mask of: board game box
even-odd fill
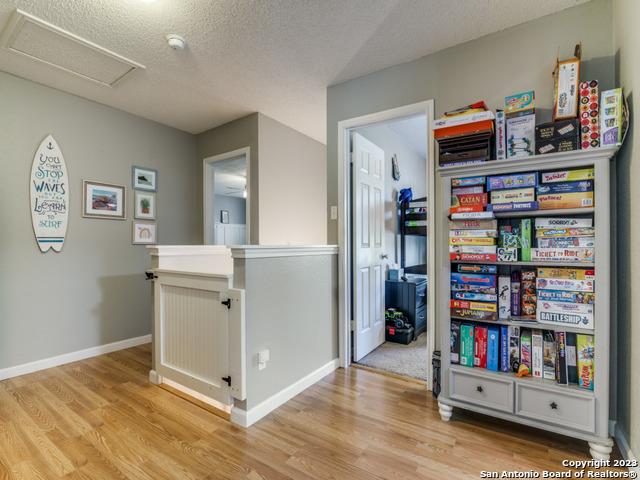
[[[498,326],[489,326],[487,329],[487,347],[486,364],[486,368],[493,371],[499,371],[500,339],[500,330]]]
[[[535,248],[531,249],[531,261],[535,261],[582,262],[594,262],[594,248],[572,247],[574,248]]]
[[[451,321],[450,351],[450,358],[452,364],[456,364],[460,363],[460,322],[453,320],[455,321]]]
[[[534,211],[539,209],[539,205],[537,201],[533,201],[529,202],[516,202],[496,204],[487,204],[487,211],[497,212],[518,211]]]
[[[554,249],[560,248],[561,249],[578,247],[579,248],[595,248],[595,237],[568,237],[566,238],[540,238],[537,243],[539,248]]]
[[[491,246],[467,245],[449,245],[449,253],[456,253],[479,254],[496,254],[497,247],[495,245]]]
[[[508,326],[509,350],[509,364],[510,370],[517,370],[517,366],[520,362],[520,327],[516,326]]]
[[[593,322],[593,315],[583,314],[576,314],[552,312],[546,311],[540,308],[539,306],[537,314],[537,322],[556,325],[562,325],[575,328],[582,328],[590,330],[594,329]]]
[[[601,142],[602,146],[608,146],[615,145],[622,142],[623,135],[622,128],[623,109],[622,100],[622,88],[602,91],[600,116],[601,120]]]
[[[499,315],[498,315],[500,319],[507,319],[511,317],[511,280],[510,276],[498,276],[498,295]]]
[[[515,158],[531,156],[535,155],[535,114],[525,115],[506,119],[507,139],[506,143],[507,151],[507,158]]]
[[[464,309],[456,308],[451,310],[451,316],[459,319],[466,320],[489,321],[493,321],[497,320],[497,313],[493,312],[488,312],[476,310]]]
[[[577,365],[579,384],[580,387],[590,390],[594,390],[594,375],[595,349],[594,338],[592,335],[578,334],[576,337]]]
[[[487,177],[487,191],[531,187],[537,186],[537,180],[538,176],[536,172],[531,172],[531,173],[491,176]]]
[[[531,339],[532,345],[531,356],[531,368],[533,378],[542,378],[543,374],[543,338],[542,331],[537,329],[532,331]]]
[[[573,279],[551,278],[542,278],[538,277],[536,280],[536,286],[537,290],[560,290],[576,292],[585,292],[590,293],[594,292],[594,280],[581,280]]]
[[[476,238],[480,237],[497,238],[497,230],[493,229],[479,229],[475,230],[461,229],[453,229],[449,231],[449,237],[465,237]]]
[[[537,188],[538,195],[561,193],[576,193],[593,191],[594,185],[593,180],[582,180],[584,181],[565,182],[561,182],[539,185]]]
[[[581,139],[581,150],[587,150],[600,147],[600,136],[599,113],[600,107],[599,100],[599,86],[597,80],[586,81],[581,82],[579,87],[580,93],[580,104],[579,111]]]
[[[570,332],[566,332],[565,340],[566,342],[566,350],[567,376],[567,380],[569,384],[579,384],[577,366],[577,342],[576,333]]]
[[[497,231],[497,220],[493,219],[465,219],[461,220],[449,221],[449,228],[453,230],[490,230]]]
[[[491,246],[496,244],[496,238],[488,237],[481,238],[477,237],[450,237],[449,242],[450,245],[470,245],[487,246]]]
[[[574,228],[588,228],[593,226],[593,218],[572,218],[552,217],[546,218],[540,217],[535,219],[535,229],[551,229]]]
[[[556,380],[556,374],[555,363],[556,359],[556,346],[553,332],[549,331],[545,331],[543,334],[543,379]]]
[[[450,261],[473,262],[497,262],[497,254],[483,254],[461,253],[450,253]]]
[[[531,362],[532,358],[532,342],[531,331],[527,329],[523,329],[521,334],[520,341],[520,363],[525,365],[531,370],[532,366]]]
[[[491,191],[491,205],[518,202],[531,202],[535,201],[535,187],[527,187],[525,188],[517,188],[506,190],[495,190]]]
[[[550,228],[552,229],[542,228],[536,229],[536,237],[546,237],[550,238],[555,237],[580,237],[584,236],[591,237],[595,236],[595,229],[591,227],[577,227],[573,228]]]
[[[474,328],[474,367],[483,368],[487,368],[487,351],[488,331],[486,326],[482,326],[476,325]]]
[[[595,304],[595,293],[562,291],[558,290],[537,290],[537,296],[540,301],[566,302],[570,303],[574,303]]]
[[[488,274],[497,274],[497,265],[478,265],[462,264],[458,264],[456,268],[457,272],[462,273]]]
[[[556,267],[537,267],[537,276],[540,278],[555,278],[581,280],[595,280],[595,270],[591,269],[578,268]]]
[[[590,180],[594,179],[594,168],[586,168],[584,169],[560,170],[561,171],[543,172],[541,174],[541,183],[550,183],[571,181]]]
[[[506,159],[506,128],[505,113],[501,110],[497,110],[495,116],[495,139],[496,155],[496,159],[500,160],[502,159]]]
[[[570,193],[552,194],[538,195],[537,201],[538,201],[539,210],[560,209],[583,208],[594,207],[594,194],[592,190],[588,192],[578,192]]]
[[[518,247],[509,247],[507,248],[503,247],[499,247],[497,250],[498,261],[503,262],[513,262],[518,261]]]
[[[480,311],[493,312],[497,312],[497,307],[496,303],[489,303],[473,301],[452,299],[450,301],[450,308],[467,309]]]
[[[473,367],[474,357],[474,329],[472,325],[468,324],[461,324],[460,329],[460,365],[471,367]]]
[[[497,294],[489,294],[470,292],[452,292],[452,298],[457,300],[461,300],[479,302],[497,302],[498,300]]]
[[[451,187],[461,187],[481,185],[485,184],[485,176],[473,176],[475,177],[453,178],[451,181]]]

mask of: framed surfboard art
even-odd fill
[[[51,249],[57,252],[62,250],[65,240],[68,223],[69,193],[68,173],[62,152],[52,135],[48,135],[40,144],[36,152],[32,165],[30,183],[30,200],[33,229],[38,246],[43,253]]]

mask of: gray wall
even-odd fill
[[[203,162],[205,158],[233,151],[241,148],[250,147],[249,173],[250,203],[250,244],[259,244],[260,207],[259,209],[260,197],[259,164],[258,121],[260,114],[255,113],[197,135],[197,153],[195,162],[198,178],[193,187],[199,202],[199,232],[198,243],[203,243],[203,189]]]
[[[234,259],[234,287],[246,289],[247,383],[247,400],[239,403],[239,407],[248,410],[338,357],[337,255],[332,255],[277,258]],[[258,370],[257,353],[264,349],[270,349],[270,360],[264,370]]]
[[[157,217],[159,240],[162,244],[194,244],[200,239],[199,216],[200,207],[192,186],[199,180],[194,166],[195,140],[193,136],[83,99],[0,72],[0,163],[3,173],[0,177],[0,197],[2,226],[0,235],[0,368],[11,366],[150,333],[150,285],[144,281],[143,271],[151,265],[145,247],[132,245],[132,211],[131,168],[134,164],[158,169]],[[70,210],[67,240],[62,252],[41,254],[34,239],[29,204],[29,176],[35,150],[49,132],[59,142],[69,171]],[[127,189],[127,221],[81,219],[81,189],[83,178],[124,185]]]
[[[202,162],[204,158],[250,146],[250,228],[251,244],[326,244],[326,146],[262,114],[256,113],[197,135],[197,156],[196,165],[200,173],[200,180],[196,187],[201,202],[202,196]]]
[[[284,244],[301,245],[320,245],[326,242],[327,209],[326,204],[326,149],[325,145],[260,113],[259,117],[260,181],[260,244],[280,245]]]
[[[214,195],[214,222],[220,222],[221,214],[219,213],[223,210],[229,211],[229,224],[244,224],[246,221],[246,201],[244,198],[234,197],[226,195]]]
[[[398,194],[401,189],[411,187],[414,199],[426,196],[426,159],[410,149],[400,136],[386,125],[376,125],[355,130],[385,151],[384,175],[385,179],[385,249],[389,256],[390,263],[400,263],[400,245],[399,224],[397,202]],[[424,237],[412,236],[406,236],[406,265],[409,266],[426,263],[426,241]],[[402,177],[396,182],[392,176],[392,163],[391,158],[396,153]]]
[[[576,43],[583,42],[583,59],[581,76],[586,79],[597,78],[604,89],[614,86],[612,12],[611,0],[594,0],[588,3],[433,54],[414,61],[385,69],[332,87],[328,88],[327,135],[327,187],[328,205],[338,205],[337,123],[341,120],[435,98],[436,116],[447,110],[481,99],[486,100],[491,109],[503,105],[505,95],[531,89],[535,90],[540,122],[548,120],[553,100],[553,83],[551,74],[558,51],[561,58],[570,56]],[[337,221],[328,221],[328,243],[337,243]]]
[[[640,257],[637,247],[640,243],[640,220],[637,214],[640,201],[640,191],[637,180],[640,176],[640,164],[638,157],[640,150],[640,136],[635,132],[638,119],[637,114],[640,110],[640,91],[635,90],[640,88],[640,57],[637,52],[640,41],[640,31],[637,26],[640,15],[640,3],[635,0],[615,0],[614,5],[614,32],[617,72],[619,85],[623,87],[632,113],[631,129],[616,159],[617,177],[617,211],[618,295],[617,299],[618,319],[618,349],[617,428],[623,432],[637,458],[640,453],[640,374],[636,366],[640,363],[640,330],[633,322],[637,323],[640,316],[640,298],[637,294],[640,283]]]

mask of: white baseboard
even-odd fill
[[[236,424],[243,427],[248,427],[256,422],[294,397],[317,382],[321,379],[335,370],[339,367],[339,359],[334,359],[286,388],[275,394],[248,411],[236,407],[232,407],[231,412],[231,421]]]
[[[20,365],[0,369],[0,380],[3,380],[31,373],[97,356],[133,347],[151,342],[151,334],[93,347],[52,357],[47,358]]]
[[[638,460],[634,453],[631,449],[627,438],[625,433],[622,429],[619,424],[615,424],[615,439],[623,458],[626,460],[637,462]],[[640,475],[640,467],[629,467],[629,470],[634,472]]]

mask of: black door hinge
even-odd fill
[[[221,301],[222,304],[226,306],[227,306],[228,309],[231,309],[231,299],[226,299],[228,300]]]
[[[222,380],[227,383],[230,388],[231,384],[231,376],[225,376],[227,377],[222,377]]]

